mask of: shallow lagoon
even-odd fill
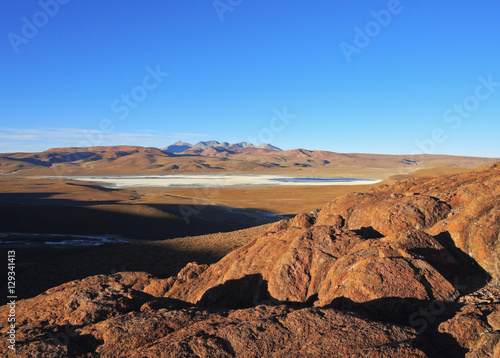
[[[109,187],[117,188],[140,187],[219,187],[238,186],[261,185],[367,185],[379,182],[380,180],[349,178],[306,177],[298,177],[271,175],[118,175],[114,176],[79,176],[65,177],[68,179],[97,182]]]

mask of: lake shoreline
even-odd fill
[[[229,175],[207,174],[186,174],[184,175],[118,175],[84,176],[44,177],[48,179],[55,179],[59,178],[80,182],[93,182],[106,188],[115,189],[129,188],[129,189],[149,187],[178,188],[228,187],[265,186],[315,186],[338,185],[369,185],[376,184],[382,181],[381,179],[352,178],[344,177],[291,176],[281,175],[245,174],[233,174]]]

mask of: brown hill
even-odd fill
[[[74,147],[56,148],[52,148],[45,151],[42,153],[63,153],[86,152],[115,152],[113,153],[121,152],[130,154],[135,153],[144,153],[151,154],[160,155],[164,154],[160,149],[152,147],[131,146],[125,145],[120,146],[106,146],[84,147]]]
[[[199,357],[269,356],[294,357],[365,356],[382,357],[497,357],[500,353],[500,163],[469,172],[432,178],[425,177],[413,178],[389,185],[381,185],[366,192],[339,197],[318,211],[277,222],[264,233],[212,265],[189,264],[174,277],[159,279],[144,273],[125,273],[95,276],[61,285],[31,299],[18,302],[16,306],[18,356],[66,356]],[[6,337],[9,328],[4,321],[0,330]],[[2,306],[0,315],[8,316],[9,306]],[[2,352],[7,355],[9,349],[3,345]]]
[[[192,148],[180,153],[166,153],[157,148],[133,146],[110,146],[112,147],[62,148],[55,148],[39,153],[10,153],[0,154],[0,174],[9,175],[55,175],[60,176],[85,175],[134,174],[229,173],[286,173],[302,175],[356,175],[361,177],[382,178],[395,174],[405,174],[420,169],[442,167],[474,168],[495,161],[495,159],[485,158],[432,155],[407,156],[401,155],[345,154],[323,151],[313,151],[302,149],[281,151],[253,147],[235,148]]]

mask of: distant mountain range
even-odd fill
[[[282,150],[269,144],[257,145],[244,142],[233,144],[227,142],[207,141],[194,144],[178,142],[162,149],[151,147],[129,146],[71,147],[50,149],[35,153],[0,153],[0,175],[47,175],[52,176],[130,174],[226,174],[243,173],[247,174],[264,173],[274,174],[283,173],[320,176],[350,175],[364,175],[369,178],[383,177],[388,173],[406,173],[421,169],[440,167],[471,168],[497,161],[498,158],[484,158],[441,155],[392,155],[349,153],[340,153],[325,151],[300,149]]]
[[[234,143],[234,144],[226,142],[220,142],[213,140],[209,141],[201,141],[193,145],[189,143],[185,142],[179,141],[166,147],[161,149],[164,153],[181,153],[187,150],[192,149],[205,150],[210,148],[219,149],[231,149],[252,148],[256,148],[274,150],[281,151],[281,149],[270,144],[265,144],[255,145],[251,143],[245,142]]]

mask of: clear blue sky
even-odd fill
[[[284,149],[301,148],[349,152],[404,154],[421,152],[500,157],[500,20],[500,1],[430,0],[371,1],[361,0],[252,0],[196,1],[192,0],[146,1],[5,0],[0,18],[0,152],[33,151],[62,146],[130,144],[163,147],[178,140],[267,141]],[[288,124],[272,118],[285,109],[289,117]]]

